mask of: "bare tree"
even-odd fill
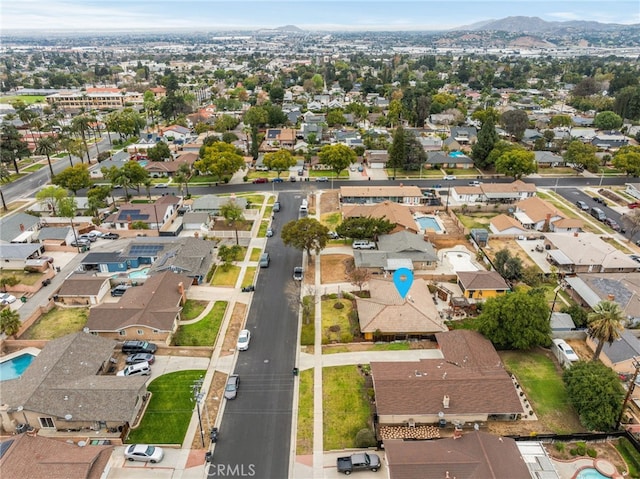
[[[347,278],[348,278],[350,283],[358,287],[361,293],[363,287],[371,278],[371,273],[368,269],[364,268],[359,268],[355,267],[354,258],[350,258],[345,261],[345,266]]]

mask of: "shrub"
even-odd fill
[[[338,333],[341,329],[339,325],[332,325],[328,328],[330,332]]]
[[[344,305],[340,302],[336,302],[333,307],[334,307],[334,308],[339,310],[344,308]]]
[[[640,454],[634,447],[627,438],[623,437],[619,439],[616,448],[620,453],[623,457],[629,469],[630,477],[638,477],[638,473],[640,470]]]
[[[586,450],[586,454],[590,457],[592,458],[596,458],[598,454],[596,450],[592,448],[587,448]]]
[[[334,293],[327,295],[326,298],[327,299],[333,300],[338,299],[338,295],[335,293]]]
[[[349,300],[353,300],[355,296],[348,292],[343,292],[342,294],[343,298]]]
[[[361,448],[373,447],[376,446],[376,442],[375,437],[372,431],[368,428],[364,428],[357,432],[355,440],[356,447]]]
[[[576,444],[576,448],[578,455],[582,456],[586,454],[586,443],[581,441]]]
[[[351,333],[347,332],[341,334],[341,342],[344,343],[351,343],[353,340],[353,336]]]
[[[573,456],[579,455],[578,454],[578,452],[576,448],[571,448],[569,451],[569,453]]]
[[[566,444],[561,442],[557,443],[555,443],[554,446],[558,452],[564,452],[566,447]]]

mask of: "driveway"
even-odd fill
[[[178,371],[193,370],[207,370],[211,358],[172,356],[160,356],[156,355],[155,362],[151,366],[152,373],[148,382],[150,382],[161,375]]]
[[[358,450],[348,450],[346,451],[330,452],[323,454],[323,479],[336,479],[345,477],[343,473],[338,473],[336,465],[336,461],[338,457],[347,456],[360,451]],[[381,463],[381,470],[376,472],[366,471],[357,471],[356,474],[358,479],[379,479],[384,477],[388,477],[388,469],[385,456],[384,451],[378,451],[370,450],[367,452],[376,454],[380,457]]]
[[[200,479],[204,476],[204,467],[197,460],[195,465],[190,458],[190,451],[186,450],[163,447],[165,455],[163,459],[160,463],[154,464],[139,462],[125,461],[123,452],[126,446],[117,446],[114,449],[106,469],[106,479],[146,479],[152,477],[155,479],[171,479],[177,477],[193,479],[197,478]]]

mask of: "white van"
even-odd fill
[[[556,356],[559,362],[563,367],[567,368],[571,366],[575,362],[579,361],[579,357],[577,355],[567,343],[562,339],[553,339],[551,349]]]
[[[130,365],[126,367],[121,371],[117,372],[117,376],[136,376],[141,375],[145,376],[151,374],[151,369],[149,363],[145,361],[140,363]]]
[[[308,212],[308,203],[306,199],[303,199],[301,204],[299,208],[299,212],[305,214],[309,213]]]

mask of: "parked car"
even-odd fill
[[[78,240],[85,239],[89,241],[90,242],[96,242],[97,240],[97,236],[89,234],[83,234],[78,237]]]
[[[317,177],[315,181],[318,182],[328,182],[329,180],[329,178],[325,176],[321,176],[323,177]]]
[[[357,166],[355,165],[351,165],[350,167],[350,171],[352,172],[356,172],[357,170]]]
[[[140,363],[142,362],[146,362],[150,364],[153,364],[155,360],[155,356],[150,353],[135,353],[137,354],[132,354],[126,357],[125,362],[127,365]]]
[[[278,177],[274,178],[272,180],[273,183],[282,183],[284,180],[282,178]]]
[[[273,227],[269,227],[266,232],[266,237],[273,237],[275,233],[275,229]]]
[[[251,337],[251,334],[249,330],[244,329],[240,331],[237,342],[237,346],[236,347],[238,351],[244,351],[248,350]]]
[[[579,200],[577,201],[576,202],[576,206],[580,209],[586,211],[590,210],[589,209],[589,206],[583,201]]]
[[[470,182],[469,181],[469,186],[479,186],[483,183],[482,182],[475,180]]]
[[[70,246],[75,247],[85,247],[89,250],[91,242],[89,239],[81,238],[80,237],[76,240],[73,240],[70,244]]]
[[[239,387],[240,380],[238,374],[234,374],[229,376],[225,387],[224,396],[225,398],[230,400],[236,398]]]
[[[151,370],[150,366],[148,362],[142,362],[126,366],[125,368],[117,373],[117,376],[121,377],[138,376],[146,376],[151,375]]]
[[[632,202],[634,203],[630,203],[627,205],[629,209],[634,209],[640,206],[640,202]]]
[[[3,305],[7,305],[12,303],[16,301],[16,297],[8,293],[0,293],[0,304]]]
[[[115,297],[122,296],[123,296],[126,291],[130,288],[131,288],[131,285],[122,284],[115,286],[111,291],[111,296]]]
[[[299,168],[297,171],[297,175],[299,176],[303,176],[304,174],[304,170],[303,168]]]
[[[155,188],[168,188],[168,183],[159,183],[155,185]]]
[[[133,340],[129,340],[123,342],[122,348],[122,352],[126,354],[146,353],[155,354],[157,350],[157,346],[155,343],[151,343],[147,341]]]
[[[256,171],[269,171],[269,167],[268,167],[265,165],[257,165],[255,168]]]
[[[297,281],[302,281],[303,277],[303,268],[301,267],[294,267],[293,274],[293,279]]]
[[[347,475],[351,474],[353,471],[362,470],[368,470],[374,472],[381,468],[381,462],[378,455],[364,452],[362,453],[357,453],[350,456],[338,457],[337,460],[337,470]]]
[[[119,234],[111,232],[110,232],[102,235],[102,238],[104,239],[115,240],[120,238]]]
[[[281,210],[281,206],[280,202],[276,201],[273,205],[272,210],[274,212],[279,212]]]
[[[606,219],[605,217],[604,223],[614,230],[614,231],[618,231],[620,230],[620,226],[618,224],[614,219],[607,217]]]
[[[377,245],[373,242],[365,240],[355,240],[352,245],[353,249],[375,249]]]
[[[164,458],[164,453],[163,449],[157,446],[142,444],[134,444],[127,446],[124,452],[125,458],[130,461],[138,461],[154,463],[160,462]]]
[[[454,175],[446,175],[445,177],[444,175],[444,180],[450,181],[452,180],[456,180],[456,176]]]
[[[262,253],[259,260],[259,265],[261,268],[265,268],[269,267],[270,261],[270,257],[268,253]]]
[[[268,183],[269,181],[269,179],[265,177],[259,177],[261,178],[257,178],[252,181],[253,184]]]
[[[296,182],[297,180],[295,176],[290,176],[289,181],[292,182]]]
[[[358,172],[362,172],[364,171],[364,167],[361,165],[359,166],[358,166],[357,170]]]
[[[340,237],[338,233],[334,231],[329,231],[328,234],[327,234],[330,239],[339,239]]]

